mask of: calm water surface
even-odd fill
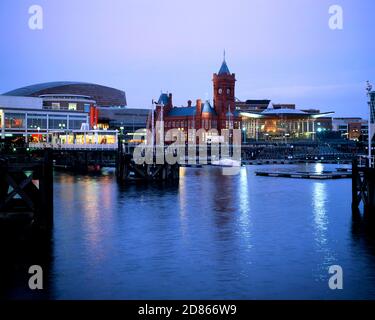
[[[163,186],[157,185],[120,187],[110,172],[98,177],[55,173],[55,222],[48,279],[50,298],[57,299],[294,299],[354,299],[375,298],[375,241],[363,224],[353,221],[351,209],[351,179],[320,181],[262,177],[256,177],[254,171],[261,169],[275,169],[307,171],[335,170],[337,165],[302,165],[290,166],[244,166],[238,176],[223,176],[220,168],[182,169],[178,185]],[[344,273],[344,290],[334,292],[328,288],[328,267],[335,264],[342,266]]]

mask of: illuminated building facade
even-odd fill
[[[268,108],[260,112],[245,111],[240,113],[242,117],[242,128],[246,139],[253,140],[271,140],[300,139],[304,140],[307,139],[311,140],[315,139],[316,135],[319,130],[323,130],[326,126],[329,127],[329,124],[322,125],[318,120],[323,117],[328,124],[330,118],[328,116],[334,112],[320,113],[320,110],[297,110],[292,105],[287,108]]]
[[[196,100],[195,106],[190,99],[186,107],[173,107],[172,94],[162,93],[158,101],[155,112],[155,121],[160,121],[163,119],[165,132],[171,129],[177,129],[185,133],[186,139],[190,138],[186,136],[189,129],[206,129],[204,130],[216,129],[220,135],[222,129],[241,129],[241,118],[237,109],[236,111],[235,94],[235,74],[230,72],[225,59],[224,60],[219,71],[213,75],[213,105],[207,100],[203,102],[201,99]],[[148,127],[151,127],[151,119],[148,119]]]

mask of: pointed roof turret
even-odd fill
[[[207,100],[206,100],[203,106],[202,113],[207,113],[216,114],[215,110],[212,107],[209,101]]]

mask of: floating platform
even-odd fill
[[[353,173],[349,172],[337,172],[325,171],[321,173],[311,172],[276,172],[262,171],[258,171],[254,173],[258,176],[273,177],[287,178],[306,179],[324,180],[329,179],[340,179],[351,178]]]
[[[242,164],[245,165],[269,165],[278,164],[276,165],[283,164],[314,164],[318,163],[327,164],[351,164],[351,160],[310,160],[298,159],[300,160],[294,159],[267,159],[269,160],[263,159],[260,159],[256,160],[242,160]]]

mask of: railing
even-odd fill
[[[118,146],[117,144],[64,144],[42,143],[29,143],[29,148],[34,149],[43,149],[50,148],[54,150],[96,150],[100,151],[107,150],[117,150]]]
[[[375,168],[375,156],[371,156],[369,159],[369,156],[360,156],[358,160],[358,166],[361,167],[367,167],[367,166],[371,168]]]

